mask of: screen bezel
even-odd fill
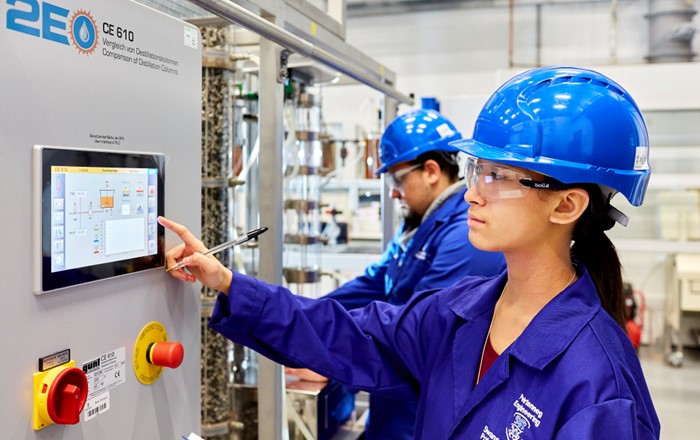
[[[63,166],[107,167],[124,168],[158,168],[157,189],[157,215],[164,215],[164,173],[165,155],[160,153],[154,153],[77,149],[49,146],[34,146],[39,150],[40,156],[41,181],[40,185],[41,199],[40,263],[41,273],[40,291],[34,293],[42,293],[156,268],[165,266],[164,243],[165,231],[161,225],[157,224],[157,254],[121,260],[97,265],[51,272],[51,219],[52,211],[51,188],[51,167],[56,165]]]

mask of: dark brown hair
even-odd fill
[[[602,306],[615,321],[624,329],[625,325],[624,304],[624,288],[622,278],[622,268],[617,251],[605,232],[611,228],[616,222],[608,216],[609,201],[605,199],[599,186],[594,184],[578,184],[574,187],[580,187],[588,192],[590,199],[589,205],[575,226],[572,239],[574,243],[570,250],[573,259],[585,265],[596,287]]]

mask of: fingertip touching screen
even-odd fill
[[[35,146],[35,181],[39,190],[37,197],[40,220],[36,225],[40,246],[34,290],[37,294],[164,266],[164,228],[157,223],[157,217],[164,213],[164,155],[157,153],[125,152],[75,149],[47,146]]]

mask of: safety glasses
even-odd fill
[[[541,180],[535,180],[530,176],[518,170],[492,162],[480,160],[472,156],[468,156],[465,166],[465,180],[468,188],[475,187],[481,197],[486,200],[522,198],[526,195],[530,188],[552,190],[561,190],[570,187],[560,182],[543,176]]]
[[[400,189],[406,176],[412,172],[423,167],[423,163],[417,164],[404,169],[402,169],[393,173],[387,172],[385,176],[387,186],[391,189]]]

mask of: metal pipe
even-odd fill
[[[541,37],[542,31],[542,8],[541,4],[537,4],[536,7],[536,56],[535,65],[538,67],[542,66],[541,58],[542,46],[542,41]]]
[[[617,26],[618,16],[617,18],[618,10],[618,0],[611,0],[610,10],[609,33],[610,64],[617,64]]]
[[[318,61],[329,66],[374,89],[403,103],[412,105],[414,101],[409,97],[399,92],[379,79],[371,77],[364,71],[334,55],[287,31],[238,5],[226,0],[189,0],[193,3],[212,13],[227,20],[240,25],[290,50]]]
[[[347,18],[356,18],[392,14],[399,14],[453,10],[478,9],[501,9],[510,7],[510,1],[498,0],[439,0],[427,1],[405,0],[390,1],[356,2],[347,5]],[[607,3],[611,0],[518,0],[515,7],[529,7],[537,5],[546,6],[568,6]],[[628,3],[637,2],[640,0],[621,0]]]
[[[280,285],[282,281],[283,262],[281,253],[283,240],[283,157],[282,147],[284,140],[283,108],[284,98],[283,85],[279,82],[280,62],[282,48],[267,39],[262,39],[260,47],[260,76],[259,103],[260,117],[258,184],[258,193],[266,195],[258,199],[259,224],[267,226],[273,231],[269,236],[259,242],[260,269],[258,277],[265,282]],[[283,416],[283,404],[285,396],[285,384],[282,367],[259,355],[258,392],[258,438],[269,440],[281,440],[286,437],[281,433],[286,432],[286,420]]]
[[[508,23],[508,64],[509,68],[514,68],[514,55],[513,57],[514,49],[514,0],[509,0]]]
[[[382,191],[380,196],[382,232],[381,247],[382,251],[384,250],[395,233],[394,222],[394,217],[395,207],[393,199],[391,197],[391,189],[385,183],[386,173],[382,173],[381,178],[382,183],[381,185]],[[383,102],[382,121],[382,128],[384,129],[396,118],[397,114],[398,103],[391,98],[385,97]]]

